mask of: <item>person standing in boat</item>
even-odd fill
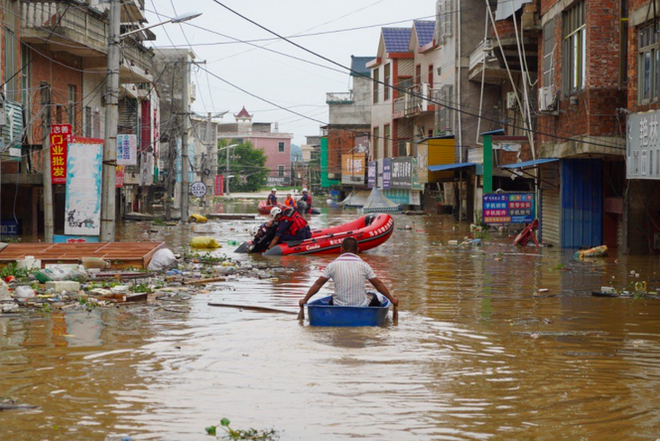
[[[304,213],[309,211],[312,207],[312,199],[311,195],[309,195],[307,188],[303,188],[302,191],[302,195],[299,201],[298,206],[299,210]]]
[[[311,238],[312,234],[307,222],[293,207],[285,208],[284,212],[280,207],[275,207],[271,209],[271,217],[278,222],[278,228],[275,236],[267,249],[271,249],[281,241],[286,241],[303,240]]]
[[[277,206],[276,188],[272,188],[271,192],[268,196],[267,201],[267,205],[272,206]]]
[[[340,256],[328,265],[322,274],[298,303],[302,309],[309,299],[319,291],[331,278],[334,282],[334,292],[330,303],[339,306],[380,306],[381,302],[376,295],[368,296],[364,286],[367,280],[383,295],[391,302],[393,306],[397,307],[399,302],[397,296],[391,294],[382,281],[377,278],[371,267],[358,256],[358,241],[354,238],[350,237],[342,240]]]
[[[294,199],[291,194],[292,193],[287,193],[287,198],[286,196],[285,204],[287,207],[291,207],[295,209],[296,209],[296,203]]]

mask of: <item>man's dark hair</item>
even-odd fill
[[[357,254],[358,252],[358,243],[356,239],[351,237],[347,237],[349,238],[344,239],[342,243],[341,248],[346,252]]]

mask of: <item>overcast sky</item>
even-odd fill
[[[261,41],[252,43],[260,46],[342,71],[338,72],[290,58],[242,43],[235,43],[230,39],[247,40],[270,38],[274,36],[226,10],[212,0],[144,0],[149,23],[156,23],[170,17],[188,12],[203,12],[202,16],[186,24],[170,24],[152,29],[157,35],[155,46],[174,46],[186,48],[190,42],[198,60],[206,60],[205,68],[225,80],[273,103],[326,123],[329,114],[325,102],[326,92],[349,91],[349,75],[337,67],[284,41]],[[334,0],[330,1],[306,0],[218,0],[224,4],[265,27],[283,36],[343,30],[350,28],[372,26],[368,28],[292,39],[298,44],[346,66],[350,66],[350,55],[375,56],[377,49],[382,25],[393,22],[389,27],[410,27],[413,19],[433,19],[435,0]],[[234,122],[233,115],[244,106],[259,122],[279,122],[279,131],[293,133],[295,144],[305,144],[305,135],[317,135],[321,124],[290,113],[242,92],[199,69],[193,68],[193,82],[197,83],[197,100],[193,105],[193,110],[199,112],[229,111],[222,121]],[[163,14],[160,20],[155,12]]]

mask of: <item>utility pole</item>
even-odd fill
[[[189,175],[190,167],[188,153],[188,141],[190,126],[190,99],[189,92],[190,62],[186,59],[183,65],[182,109],[183,124],[182,125],[182,175],[181,198],[181,220],[187,220],[189,215],[189,186],[190,188]]]
[[[229,162],[230,158],[229,154],[230,146],[226,147],[226,163],[225,174],[226,190],[227,196],[230,196],[229,181]]]
[[[44,197],[44,220],[45,242],[52,243],[54,239],[53,201],[53,190],[51,172],[50,137],[51,121],[51,88],[49,84],[41,81],[41,104],[45,109],[42,126],[43,150],[43,175]]]
[[[207,194],[204,196],[203,201],[206,202],[207,198],[211,200],[213,198],[208,196],[209,188],[213,188],[215,181],[215,177],[217,173],[217,153],[215,156],[212,149],[213,145],[212,112],[208,112],[207,117],[206,132],[205,137],[207,144],[207,159],[205,162],[205,167],[209,167],[209,178],[211,178],[206,180],[211,184],[207,188]],[[204,175],[206,168],[202,168],[202,176],[206,176]],[[212,166],[215,162],[216,166],[212,168]]]
[[[108,56],[107,61],[108,66],[107,87],[106,93],[105,138],[103,153],[103,175],[101,221],[101,242],[115,242],[115,224],[116,210],[115,206],[116,188],[116,170],[118,111],[119,77],[120,61],[120,39],[121,5],[120,0],[110,0]]]

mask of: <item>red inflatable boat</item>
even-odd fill
[[[348,237],[354,237],[358,242],[360,252],[375,248],[388,240],[394,230],[393,219],[389,214],[383,214],[372,213],[342,225],[312,231],[312,238],[301,241],[285,242],[277,245],[263,254],[268,256],[287,255],[320,254],[338,254],[343,240]],[[238,248],[235,252],[248,252],[248,242]]]
[[[270,214],[271,209],[275,206],[271,205],[268,205],[266,201],[263,200],[259,202],[258,206],[258,210],[260,214],[266,214],[264,215]],[[307,210],[305,214],[320,214],[320,211],[314,208],[311,208]],[[285,205],[278,202],[277,206],[283,210],[288,207]]]

